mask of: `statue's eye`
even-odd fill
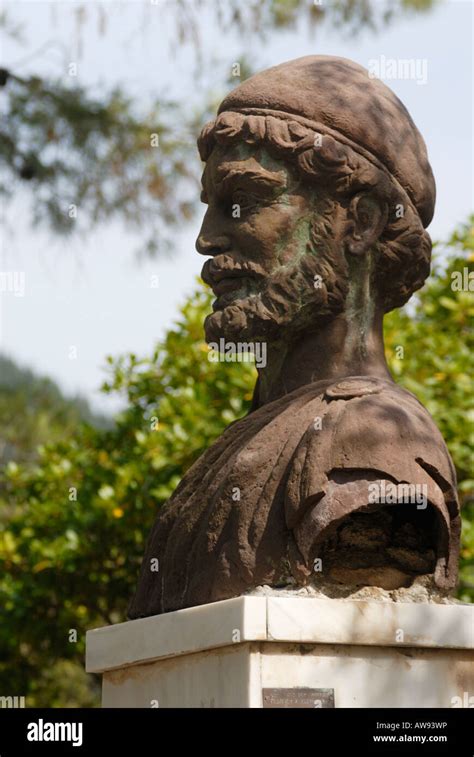
[[[235,190],[232,194],[232,206],[238,206],[242,210],[250,209],[256,205],[257,201],[256,197],[250,193],[243,190]]]

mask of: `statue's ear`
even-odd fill
[[[348,252],[354,255],[363,255],[367,253],[380,236],[387,222],[388,216],[388,207],[386,202],[380,199],[372,192],[363,191],[357,194],[352,198],[348,210],[345,234],[345,247]]]

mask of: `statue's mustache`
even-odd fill
[[[222,279],[233,278],[247,278],[260,279],[267,278],[269,274],[263,267],[253,261],[244,260],[227,253],[218,255],[206,261],[203,266],[201,276],[204,282],[210,286],[217,285]]]

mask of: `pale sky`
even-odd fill
[[[272,33],[264,45],[254,39],[243,43],[233,28],[217,32],[203,13],[202,45],[203,60],[197,81],[193,76],[194,57],[189,45],[170,51],[172,25],[165,12],[166,0],[155,6],[150,0],[91,2],[79,36],[77,31],[74,2],[27,2],[3,3],[15,21],[24,23],[28,46],[4,39],[1,51],[2,64],[23,75],[31,72],[61,76],[70,60],[78,61],[78,82],[99,89],[120,84],[144,106],[159,92],[191,104],[201,102],[211,91],[222,93],[233,62],[244,53],[255,70],[308,54],[331,54],[350,58],[367,67],[373,59],[413,59],[426,62],[427,82],[419,85],[416,80],[386,82],[405,104],[425,139],[437,184],[437,208],[429,230],[433,238],[445,238],[459,222],[465,220],[473,205],[472,136],[472,29],[473,7],[471,0],[448,0],[430,13],[398,19],[389,28],[376,35],[368,31],[354,38],[324,26],[313,36],[303,27],[283,33]],[[25,297],[0,294],[0,349],[21,363],[54,378],[67,393],[81,393],[90,399],[95,408],[107,412],[118,405],[97,392],[104,375],[105,356],[131,352],[148,355],[157,339],[170,327],[180,305],[191,291],[204,259],[193,250],[200,218],[177,234],[172,258],[138,263],[133,252],[141,241],[132,233],[126,234],[118,224],[107,225],[75,243],[53,239],[49,233],[30,230],[24,211],[25,201],[20,197],[7,218],[16,230],[13,240],[2,235],[0,270],[25,271]],[[101,36],[98,29],[98,5],[106,8],[106,33]],[[151,276],[159,276],[159,289],[150,287]],[[69,358],[71,345],[77,348],[77,359]]]

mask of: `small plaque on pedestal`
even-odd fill
[[[262,690],[263,708],[334,708],[334,689],[326,688],[265,688]]]

